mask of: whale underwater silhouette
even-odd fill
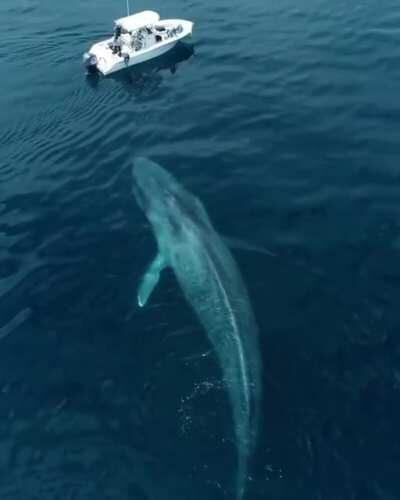
[[[143,276],[138,291],[138,306],[145,306],[165,267],[172,268],[186,299],[193,309],[205,330],[216,352],[228,392],[232,409],[238,458],[236,481],[236,499],[241,500],[244,494],[248,475],[248,461],[255,447],[260,414],[261,384],[261,362],[258,338],[258,330],[246,288],[236,264],[224,241],[214,229],[201,201],[184,188],[161,166],[146,158],[136,158],[133,167],[133,192],[139,205],[151,225],[159,250]]]

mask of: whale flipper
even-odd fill
[[[165,261],[160,253],[158,253],[154,260],[151,263],[148,269],[144,275],[140,284],[138,292],[138,303],[139,307],[144,307],[153,291],[159,280],[160,273],[166,266]]]

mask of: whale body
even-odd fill
[[[261,363],[257,327],[247,291],[235,262],[224,241],[214,229],[201,201],[181,186],[169,172],[151,160],[144,158],[136,158],[133,167],[133,192],[139,205],[150,223],[157,242],[158,252],[142,279],[138,291],[138,305],[142,307],[146,304],[164,268],[171,267],[187,301],[193,309],[204,328],[215,351],[228,392],[232,409],[238,458],[236,481],[236,499],[241,500],[245,491],[249,458],[255,447],[259,420],[261,391]]]

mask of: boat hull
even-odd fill
[[[139,50],[134,50],[130,47],[124,47],[119,54],[114,53],[110,48],[114,39],[111,38],[95,44],[91,48],[89,52],[84,55],[84,61],[87,68],[92,71],[94,69],[98,71],[104,75],[108,75],[158,57],[172,49],[178,42],[192,35],[193,22],[177,19],[158,21],[157,25],[169,28],[180,25],[180,31],[171,36],[166,39]],[[92,61],[96,61],[93,66]]]
[[[97,65],[99,71],[104,75],[108,75],[121,70],[150,60],[160,56],[164,54],[171,49],[179,42],[175,41],[171,41],[171,43],[156,48],[146,53],[140,54],[135,55],[130,57],[129,60],[115,63],[114,65],[108,68],[106,67],[102,68],[100,64]]]

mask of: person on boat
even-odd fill
[[[117,41],[121,35],[122,34],[122,30],[121,26],[117,25],[116,26],[114,32],[114,41]]]
[[[115,52],[116,53],[121,57],[121,52],[122,46],[120,38],[119,38],[114,42],[114,46]]]
[[[115,28],[114,33],[114,37],[112,43],[112,50],[114,54],[119,54],[117,55],[121,56],[121,36],[122,30],[121,26],[117,25]]]

